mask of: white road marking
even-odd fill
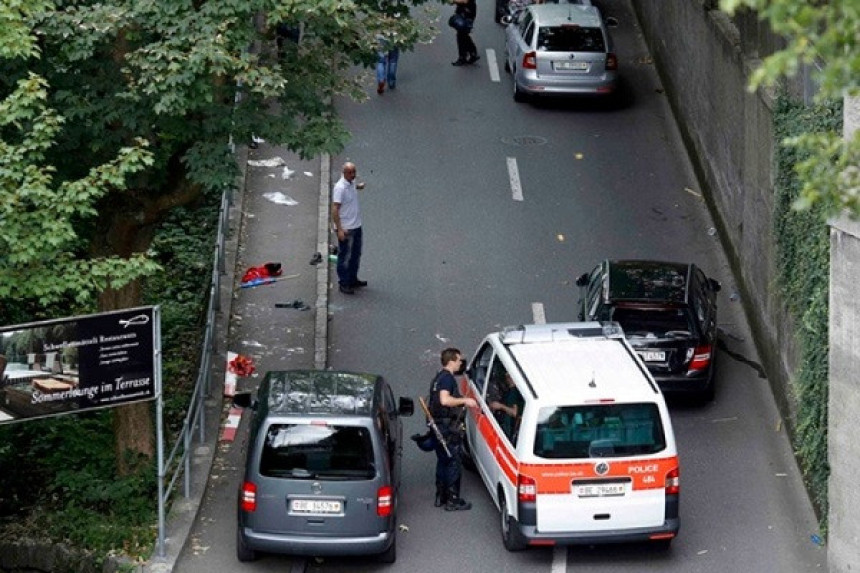
[[[533,302],[531,305],[532,309],[533,319],[534,324],[546,324],[546,320],[544,307],[542,303],[538,302]]]
[[[523,195],[518,170],[516,158],[512,157],[507,157],[507,166],[512,194],[512,199],[516,201],[523,201]]]
[[[567,569],[567,546],[555,546],[553,550],[553,555],[551,569],[551,573],[565,573]]]
[[[490,75],[491,82],[500,82],[500,75],[497,62],[495,50],[487,48],[486,53],[489,71]]]

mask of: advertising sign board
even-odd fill
[[[160,316],[158,307],[142,307],[131,309],[0,328],[0,424],[113,406],[155,398],[160,392],[160,377],[157,372],[157,353],[160,349]]]

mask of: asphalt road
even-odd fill
[[[449,514],[432,507],[434,457],[406,444],[397,564],[388,567],[367,559],[302,560],[273,555],[246,565],[235,560],[235,499],[244,435],[221,450],[200,516],[175,570],[183,573],[249,571],[527,571],[559,573],[585,565],[593,571],[776,572],[826,570],[825,551],[810,540],[818,530],[768,384],[755,367],[757,359],[731,273],[675,127],[667,101],[627,1],[603,2],[604,12],[621,22],[614,32],[626,93],[620,106],[575,102],[535,105],[514,103],[510,77],[503,72],[503,29],[492,22],[492,2],[479,0],[479,18],[473,35],[483,58],[475,67],[451,68],[456,52],[453,31],[444,26],[451,7],[441,8],[440,33],[433,43],[401,55],[397,90],[377,96],[368,78],[369,103],[340,105],[354,138],[343,154],[331,160],[334,179],[343,160],[353,160],[367,188],[361,192],[365,245],[361,275],[370,285],[352,298],[333,291],[329,308],[329,367],[383,373],[398,395],[425,395],[442,348],[454,344],[470,355],[487,332],[509,325],[532,322],[539,311],[550,321],[575,320],[578,293],[573,280],[604,258],[650,258],[694,261],[724,285],[719,297],[721,340],[727,351],[718,356],[717,400],[706,407],[670,404],[681,457],[682,530],[668,553],[639,545],[535,549],[515,554],[505,552],[500,539],[498,513],[477,475],[466,473],[462,495],[474,503],[473,511]],[[268,327],[255,338],[268,347],[262,362],[267,368],[280,365],[274,330]],[[512,187],[509,165],[516,163],[522,198]],[[422,428],[418,415],[406,422],[406,436]],[[238,331],[254,332],[247,320]],[[282,344],[285,352],[303,342]]]

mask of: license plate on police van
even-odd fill
[[[341,501],[335,500],[319,500],[293,499],[290,503],[290,510],[292,513],[311,514],[338,514],[342,513],[343,506]]]
[[[588,69],[588,62],[582,61],[553,61],[555,71],[556,70],[575,71],[584,71]]]
[[[574,484],[574,493],[579,497],[613,497],[624,496],[626,492],[626,483],[607,483],[603,484],[594,484],[578,485]]]
[[[665,362],[665,351],[640,351],[639,354],[644,362]]]

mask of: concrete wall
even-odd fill
[[[645,36],[657,65],[713,214],[720,228],[721,238],[734,267],[745,307],[755,335],[761,359],[780,406],[790,425],[795,423],[794,395],[789,380],[797,359],[797,347],[791,320],[773,287],[775,280],[775,244],[772,236],[773,176],[772,94],[761,90],[752,94],[747,91],[749,73],[757,63],[754,52],[766,45],[773,47],[775,42],[758,39],[743,43],[737,27],[708,0],[633,0]]]
[[[857,297],[860,272],[860,222],[841,219],[832,223],[831,238],[830,308],[840,310],[830,314],[830,361],[828,454],[831,471],[829,482],[829,507],[828,561],[831,572],[860,571],[860,515],[857,510],[860,505],[860,490],[856,481],[860,473],[860,446],[857,439],[857,428],[860,399],[858,376],[860,369],[860,357],[857,352],[860,347],[860,302]]]

